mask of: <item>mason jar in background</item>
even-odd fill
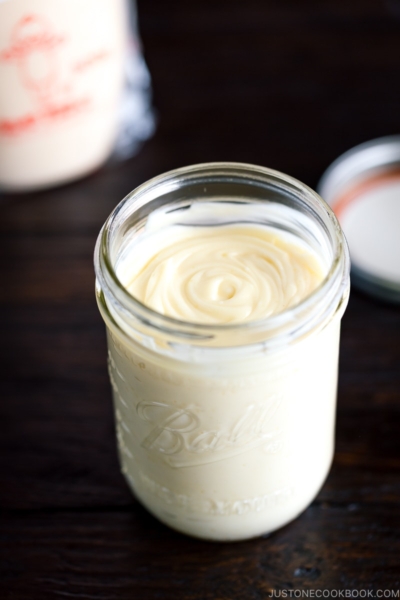
[[[133,153],[140,141],[152,134],[154,123],[150,108],[149,77],[140,52],[135,25],[129,18],[129,7],[135,8],[123,0],[56,0],[0,0],[0,7],[0,189],[14,191],[27,190],[49,186],[69,181],[95,170],[113,153],[122,158]]]
[[[122,470],[134,494],[159,519],[175,529],[194,536],[216,540],[239,540],[267,533],[295,518],[314,498],[328,473],[333,455],[340,322],[349,296],[349,257],[344,237],[334,214],[315,192],[289,176],[265,168],[233,163],[212,163],[179,169],[152,179],[128,195],[111,214],[100,233],[95,251],[96,291],[99,308],[107,327],[109,371],[114,398],[118,444]],[[154,235],[172,225],[217,225],[251,222],[289,232],[314,249],[327,266],[327,275],[320,286],[301,303],[264,320],[237,324],[211,325],[189,323],[161,315],[134,299],[120,282],[119,267],[131,245],[145,234],[150,223]],[[198,211],[195,207],[206,201],[206,210]]]

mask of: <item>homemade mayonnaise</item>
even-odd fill
[[[333,297],[328,286],[332,276],[332,252],[315,223],[307,216],[277,202],[265,203],[203,202],[197,199],[183,207],[153,210],[145,220],[122,231],[117,252],[110,248],[118,289],[103,275],[107,268],[102,257],[105,235],[113,236],[120,226],[109,225],[118,213],[124,223],[124,207],[112,215],[96,246],[99,307],[107,324],[110,375],[116,412],[117,437],[122,470],[135,495],[160,520],[183,533],[214,540],[239,540],[267,533],[295,518],[315,497],[329,470],[333,452],[340,319],[346,304],[348,291],[348,265],[345,260],[343,284]],[[307,237],[298,233],[308,227],[313,234]],[[295,224],[291,227],[281,228],[277,221]]]
[[[315,289],[325,275],[323,267],[317,256],[308,249],[292,243],[280,232],[254,225],[168,228],[162,236],[148,238],[139,246],[132,248],[131,260],[125,259],[124,274],[119,273],[122,282],[132,294],[143,303],[162,314],[194,323],[239,323],[265,318],[298,303]]]

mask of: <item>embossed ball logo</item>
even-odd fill
[[[139,417],[152,425],[151,430],[141,442],[141,446],[147,450],[163,455],[165,462],[175,467],[185,467],[211,463],[230,458],[260,445],[272,442],[276,443],[280,433],[270,429],[269,422],[280,402],[280,398],[276,396],[270,396],[263,405],[250,405],[246,407],[243,413],[231,423],[220,424],[211,430],[207,430],[197,414],[196,406],[183,409],[176,408],[163,403],[142,401],[136,406]]]
[[[150,453],[157,455],[170,466],[178,468],[202,465],[227,459],[259,446],[268,454],[279,452],[282,446],[281,431],[271,426],[271,421],[282,400],[281,394],[267,394],[263,402],[246,405],[236,416],[225,419],[223,423],[215,422],[213,428],[207,428],[201,418],[201,408],[193,404],[186,407],[176,407],[163,402],[140,400],[118,368],[109,350],[108,355],[108,369],[112,388],[119,406],[120,424],[123,425],[125,421],[124,417],[132,410],[132,401],[136,407],[136,413],[141,421],[146,423],[148,427],[140,442],[140,446]],[[122,442],[125,434],[131,435],[129,428],[125,426],[125,433],[120,429]]]

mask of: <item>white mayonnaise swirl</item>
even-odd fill
[[[129,260],[125,262],[123,281],[129,292],[143,303],[161,314],[189,322],[208,324],[239,323],[266,318],[298,303],[310,294],[323,280],[325,273],[324,266],[312,250],[292,236],[270,228],[250,224],[191,227],[171,227],[168,233],[153,238],[151,243],[133,245]]]

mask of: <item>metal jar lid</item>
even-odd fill
[[[400,136],[395,135],[372,140],[355,147],[345,153],[333,162],[323,175],[318,185],[317,190],[324,200],[331,206],[338,217],[348,242],[352,261],[352,284],[375,297],[393,302],[400,303]]]

